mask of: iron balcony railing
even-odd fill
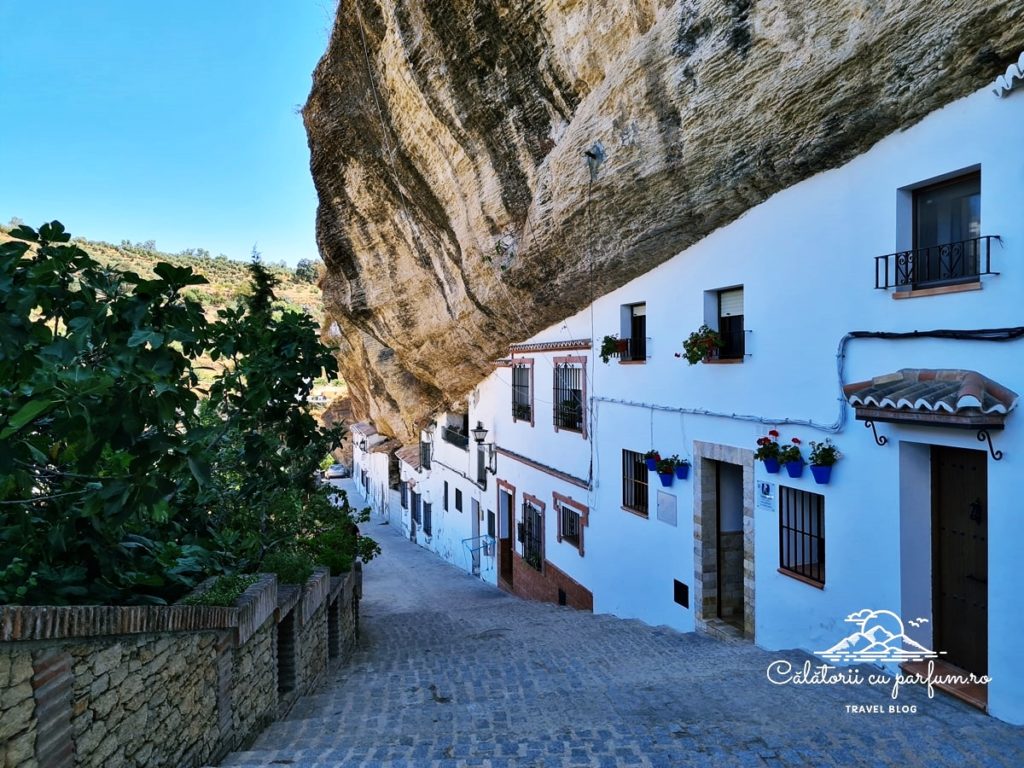
[[[976,238],[940,245],[908,250],[875,257],[875,289],[885,289],[895,287],[924,287],[955,283],[990,274],[995,275],[1000,274],[991,270],[991,243],[993,239],[1001,242],[999,236],[981,236]]]
[[[463,434],[456,430],[446,427],[442,428],[442,439],[446,442],[462,449],[468,450],[469,439],[468,435]]]
[[[642,337],[623,339],[626,343],[626,350],[620,354],[620,360],[634,362],[647,360],[647,352],[649,338],[640,336]]]

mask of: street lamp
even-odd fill
[[[486,469],[492,474],[496,474],[496,456],[493,443],[484,443],[488,430],[482,426],[482,422],[478,421],[477,425],[474,429],[470,430],[476,443],[482,448],[486,448],[488,457]]]

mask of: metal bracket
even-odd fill
[[[978,431],[977,438],[979,442],[987,442],[990,455],[992,456],[993,460],[998,461],[1003,459],[1003,451],[994,450],[991,437],[988,431],[984,429]]]
[[[873,421],[865,421],[865,427],[871,429],[876,443],[879,446],[883,446],[888,443],[888,439],[885,435],[880,436],[878,435]]]

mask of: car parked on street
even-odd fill
[[[332,479],[347,478],[349,475],[349,471],[347,467],[339,463],[334,463],[325,471],[324,475],[325,479]]]

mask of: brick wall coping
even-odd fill
[[[30,606],[0,605],[0,642],[8,642],[154,633],[162,632],[234,629],[236,644],[245,643],[273,612],[277,605],[277,579],[273,574],[263,574],[242,595],[233,607],[194,606],[177,604],[169,606]]]
[[[317,609],[327,601],[330,591],[330,570],[325,567],[317,567],[303,588],[298,607],[297,616],[299,626],[305,625],[311,618]]]

